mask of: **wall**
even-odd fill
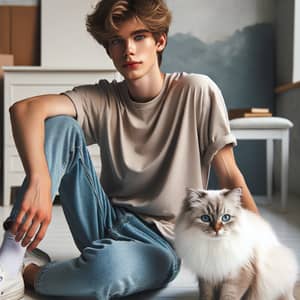
[[[276,47],[277,51],[276,60],[276,79],[277,85],[292,82],[293,80],[293,61],[294,51],[293,47],[294,35],[294,0],[276,0],[276,23],[275,21],[276,29]]]
[[[293,55],[294,62],[293,79],[294,83],[296,81],[300,81],[300,0],[295,0],[295,4],[294,23],[294,57]]]
[[[300,81],[300,0],[276,0],[276,37],[278,53],[276,57],[276,64],[277,68],[276,79],[277,85],[288,83],[296,82]],[[290,153],[289,176],[289,192],[299,196],[300,192],[299,177],[300,179],[300,160],[299,156],[300,150],[300,122],[299,118],[300,106],[300,88],[295,88],[288,91],[278,94],[276,98],[276,111],[279,116],[286,117],[294,123],[294,127],[291,129],[290,140]]]
[[[282,84],[293,82],[300,81],[300,0],[276,0],[276,39],[277,56],[276,63],[276,79],[277,85]]]
[[[173,23],[171,28],[168,46],[164,56],[163,70],[168,72],[177,71],[204,73],[213,78],[220,87],[224,95],[228,108],[247,106],[266,106],[273,110],[274,98],[273,94],[274,80],[274,38],[273,25],[275,8],[273,0],[228,0],[224,1],[214,0],[166,0],[173,13]],[[42,65],[64,64],[63,66],[104,67],[109,65],[103,49],[97,45],[85,31],[84,18],[90,5],[94,0],[85,1],[79,0],[42,0],[42,7],[48,7],[50,12],[47,25],[43,26],[42,57]],[[240,142],[235,151],[238,162],[249,184],[251,191],[256,194],[265,194],[265,173],[264,144],[257,142]],[[78,32],[79,36],[74,36]],[[47,46],[43,45],[47,41]],[[47,55],[46,50],[50,50]]]
[[[41,46],[41,66],[73,68],[112,69],[114,68],[112,62],[108,57],[104,48],[97,43],[86,30],[85,23],[86,16],[93,8],[98,1],[96,0],[41,0],[42,23]]]
[[[274,22],[275,7],[273,0],[230,0],[226,1],[196,0],[183,1],[179,0],[168,0],[168,4],[173,13],[173,22],[170,32],[168,44],[163,61],[163,69],[168,72],[183,71],[207,74],[216,81],[222,91],[228,108],[256,106],[268,107],[274,112],[274,75],[275,71],[274,64],[275,59]],[[236,158],[253,194],[265,194],[266,190],[265,155],[265,147],[264,142],[246,141],[240,141],[238,147],[235,148]],[[211,188],[216,186],[216,181],[214,177],[210,183]]]
[[[299,183],[300,173],[300,156],[299,158],[300,150],[300,121],[299,117],[300,107],[300,88],[296,88],[278,95],[277,94],[276,105],[276,109],[279,116],[285,117],[292,121],[294,125],[290,132],[290,153],[289,176],[289,192],[295,195],[300,196],[300,187]],[[279,164],[277,161],[277,169]],[[279,178],[276,179],[279,180]]]

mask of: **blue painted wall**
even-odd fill
[[[207,37],[202,39],[200,34],[190,33],[185,28],[185,32],[170,32],[167,49],[164,54],[162,69],[167,72],[181,71],[207,74],[218,84],[222,91],[228,108],[247,107],[251,106],[268,107],[274,111],[274,65],[275,55],[274,27],[271,22],[264,22],[245,26],[237,29],[233,32],[215,40],[211,38],[209,42]],[[257,195],[266,193],[265,147],[264,142],[246,141],[240,141],[235,149],[236,159],[244,175],[253,194]],[[218,32],[218,27],[221,30],[225,12],[220,12],[220,20],[211,20],[211,26],[217,27],[214,32]],[[210,181],[210,189],[217,186],[215,177],[213,175]],[[199,12],[199,18],[201,18],[201,1],[197,4]],[[174,16],[179,16],[173,3]],[[253,2],[253,10],[257,8],[254,0],[246,0]],[[245,11],[241,14],[252,14],[257,12]],[[212,1],[211,7],[212,11],[215,5]],[[195,9],[194,6],[188,9]]]

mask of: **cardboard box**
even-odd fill
[[[0,6],[0,53],[10,54],[10,8],[5,6]]]
[[[40,8],[37,6],[0,6],[0,53],[7,54],[14,54],[14,65],[40,65]]]
[[[3,71],[2,67],[5,66],[13,66],[14,64],[14,56],[10,54],[1,54],[0,52],[0,80],[4,79],[3,78]],[[1,93],[0,96],[1,98]]]

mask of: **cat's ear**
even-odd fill
[[[186,200],[186,204],[190,207],[194,207],[198,206],[201,202],[201,199],[207,195],[207,193],[205,190],[199,189],[186,188],[186,194],[187,192]]]
[[[241,207],[242,188],[238,187],[237,188],[231,189],[224,189],[223,192],[224,196],[229,197],[234,201],[237,207]]]
[[[206,196],[207,195],[207,191],[206,191],[202,189],[196,189],[190,188],[186,188],[187,197],[192,198],[202,198]]]

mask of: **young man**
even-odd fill
[[[163,0],[102,0],[87,20],[88,30],[106,50],[116,68],[125,77],[123,82],[108,82],[101,79],[98,84],[77,87],[61,95],[46,95],[23,100],[13,105],[10,110],[14,136],[26,173],[26,177],[10,217],[5,224],[7,229],[0,253],[1,277],[0,287],[3,299],[19,299],[8,296],[22,293],[22,281],[21,270],[25,249],[34,250],[44,237],[51,218],[52,199],[58,192],[74,240],[81,253],[80,257],[67,261],[49,263],[41,267],[29,257],[25,263],[23,274],[26,283],[34,287],[37,292],[46,295],[95,297],[103,300],[164,286],[175,277],[179,269],[179,261],[172,247],[173,227],[184,197],[186,187],[206,188],[211,164],[214,168],[222,188],[243,187],[243,205],[253,211],[257,209],[244,180],[235,162],[232,147],[236,140],[230,132],[226,110],[222,96],[216,85],[206,76],[181,73],[163,74],[160,69],[162,53],[166,46],[171,15]],[[102,173],[98,181],[85,144],[98,143],[101,150]]]

